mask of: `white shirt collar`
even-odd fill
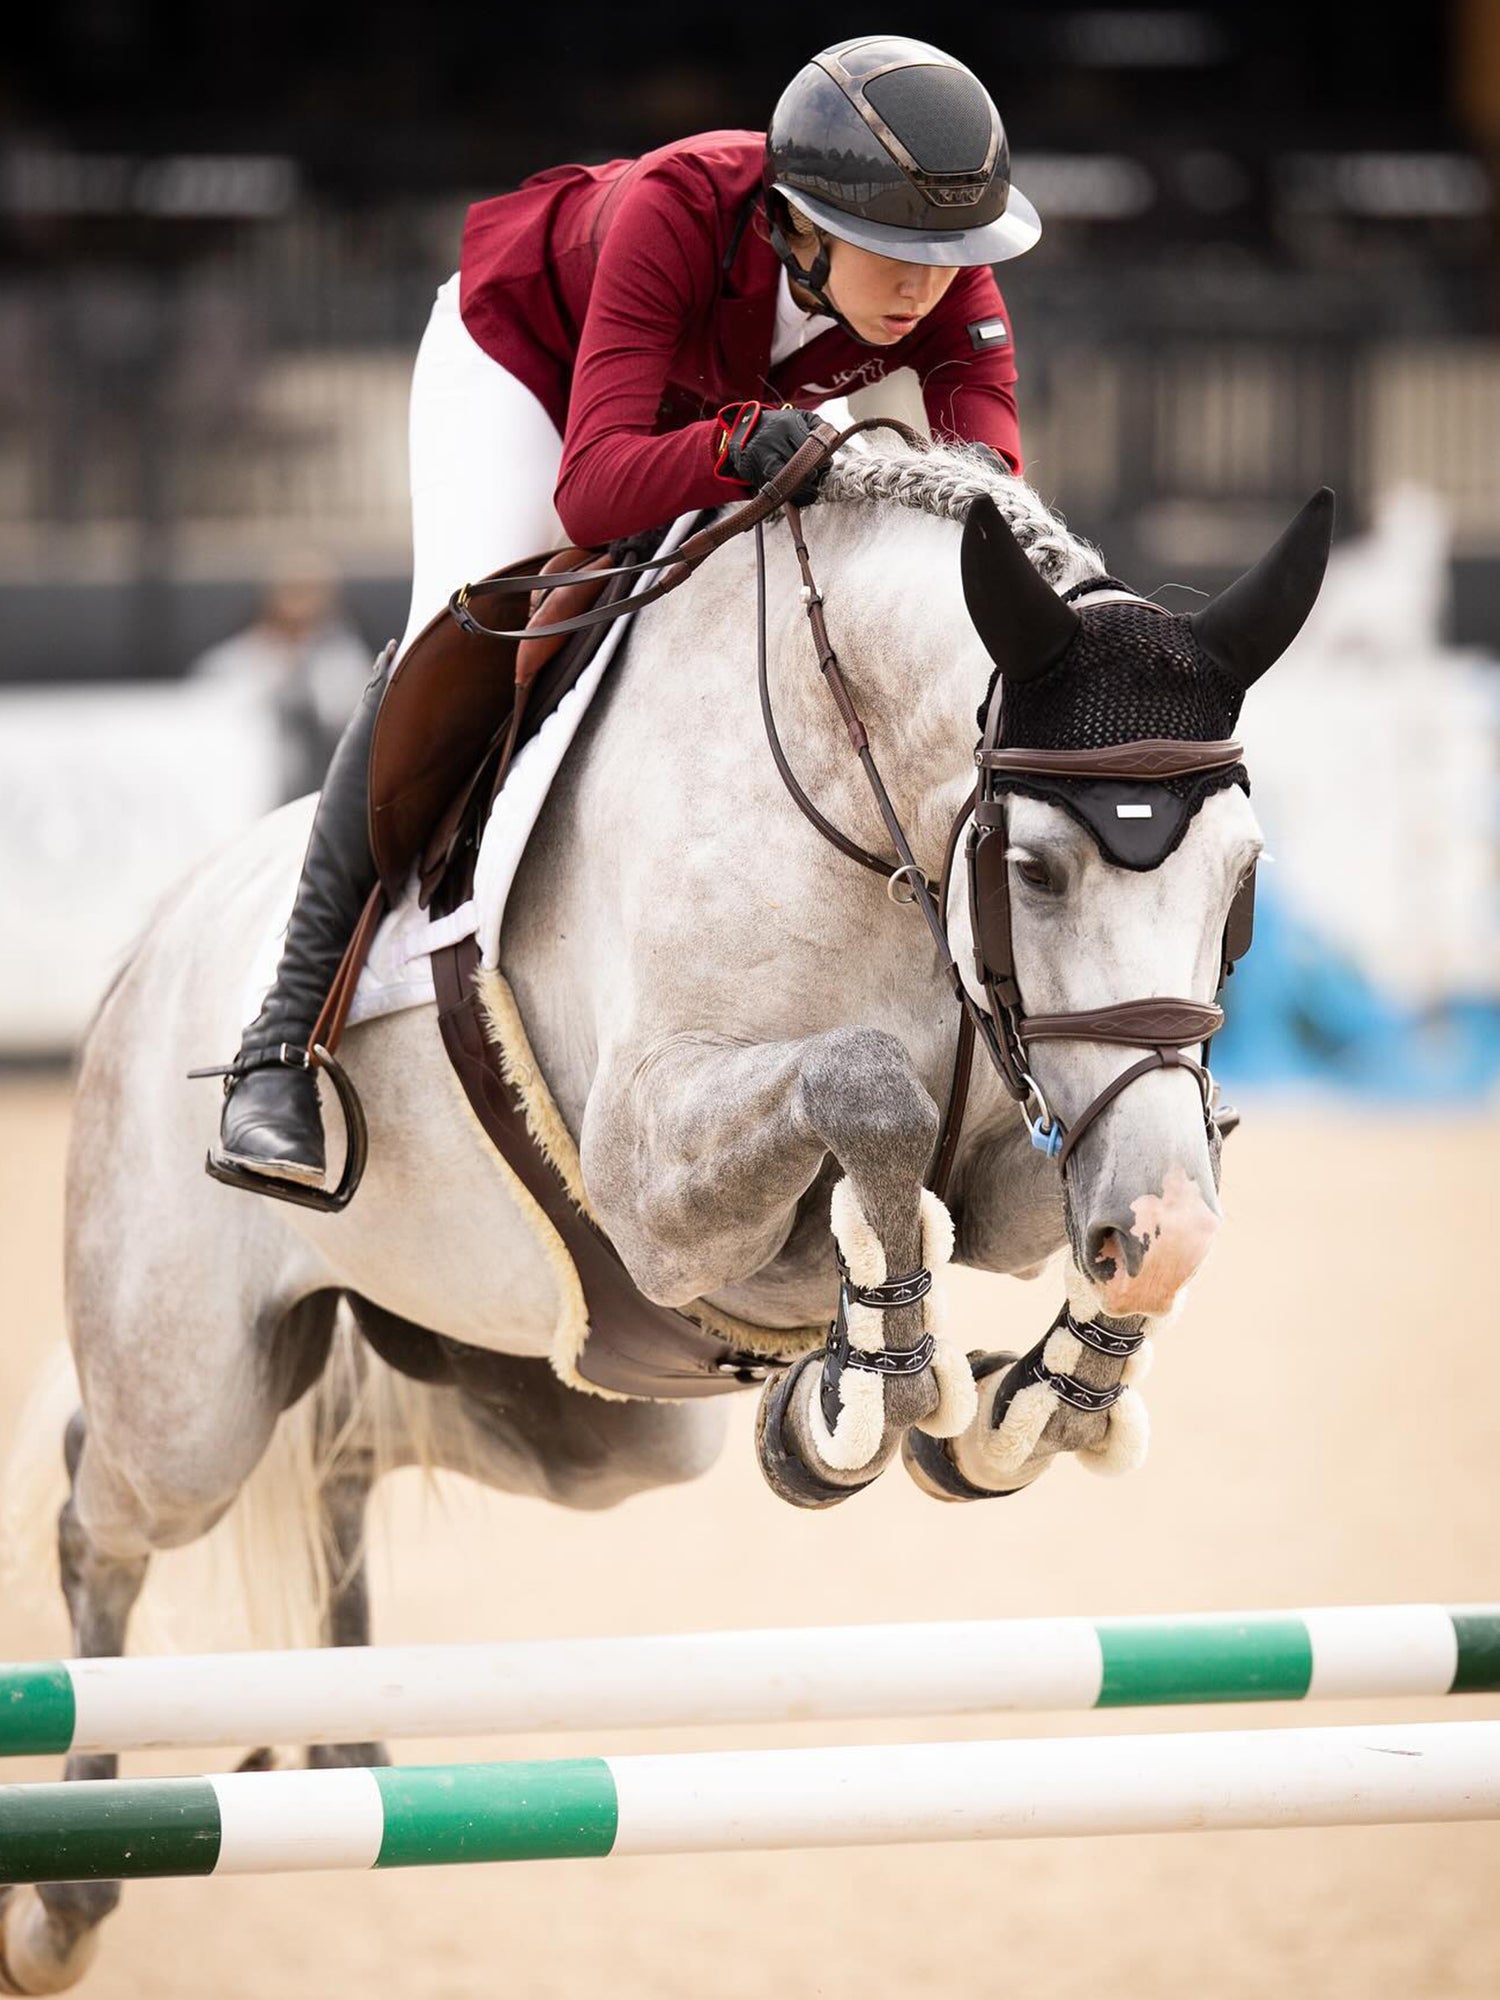
[[[812,340],[837,325],[834,319],[826,314],[805,312],[792,297],[788,274],[784,266],[779,271],[775,323],[770,355],[771,367],[776,367]]]

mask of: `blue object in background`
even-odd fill
[[[1258,895],[1254,946],[1229,981],[1224,998],[1228,1024],[1212,1049],[1214,1071],[1228,1088],[1304,1084],[1337,1088],[1368,1099],[1410,1103],[1478,1103],[1500,1084],[1500,1002],[1459,996],[1430,1008],[1412,1008],[1385,994],[1348,960],[1331,951],[1313,929],[1292,916],[1268,885]]]

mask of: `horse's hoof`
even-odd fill
[[[951,1453],[956,1439],[939,1439],[912,1428],[904,1434],[902,1446],[903,1465],[919,1489],[933,1499],[953,1503],[1008,1497],[1023,1488],[991,1489],[976,1486],[960,1471]],[[971,1353],[968,1358],[977,1384],[1011,1366],[1019,1358],[1010,1352]]]
[[[824,1509],[841,1503],[873,1482],[873,1478],[853,1484],[836,1484],[821,1477],[798,1454],[786,1431],[786,1415],[800,1378],[809,1367],[821,1370],[823,1356],[821,1349],[799,1359],[768,1382],[759,1403],[756,1424],[757,1455],[763,1475],[774,1493],[790,1504],[807,1509]]]
[[[933,1438],[913,1428],[904,1434],[902,1448],[903,1464],[918,1488],[930,1497],[941,1501],[956,1503],[1007,1497],[1021,1489],[993,1490],[976,1487],[960,1472],[949,1454],[948,1441]]]
[[[79,1983],[92,1963],[99,1946],[99,1931],[92,1927],[76,1935],[64,1949],[59,1950],[59,1936],[35,1887],[14,1888],[0,1907],[0,1994],[35,1996],[59,1993]]]

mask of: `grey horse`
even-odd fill
[[[253,952],[288,899],[310,818],[308,801],[274,814],[191,876],[159,914],[102,1006],[82,1057],[67,1185],[66,1306],[82,1404],[68,1428],[60,1568],[79,1654],[117,1654],[153,1552],[196,1541],[227,1513],[285,1421],[316,1434],[316,1476],[295,1500],[335,1556],[323,1631],[328,1644],[369,1638],[360,1531],[369,1487],[387,1466],[422,1457],[511,1491],[594,1508],[703,1473],[724,1435],[722,1400],[650,1403],[589,1395],[553,1367],[564,1285],[459,1093],[427,1006],[354,1028],[343,1051],[370,1118],[371,1162],[351,1207],[326,1216],[228,1190],[203,1175],[218,1099],[183,1073],[235,1043]],[[796,1350],[835,1310],[831,1232],[862,1283],[943,1261],[950,1218],[923,1188],[953,1056],[958,1012],[921,920],[819,837],[789,801],[762,741],[754,668],[752,548],[740,540],[644,617],[595,701],[529,847],[505,919],[503,964],[593,1212],[650,1299],[717,1310]],[[1046,583],[1061,592],[1104,569],[1026,484],[955,448],[844,452],[806,524],[839,653],[919,863],[933,877],[974,776],[975,714],[992,672],[960,587],[960,528],[976,495],[989,494]],[[1193,1080],[1178,1071],[1146,1076],[1095,1123],[1063,1180],[981,1065],[949,1190],[954,1255],[987,1272],[1031,1276],[1065,1245],[1073,1303],[1146,1324],[1169,1312],[1219,1224],[1217,1148]],[[1072,817],[1037,797],[1013,801],[1015,956],[1033,1007],[1062,1013],[1156,992],[1213,999],[1225,912],[1261,841],[1247,795],[1232,785],[1206,799],[1170,860],[1149,873],[1112,868]],[[825,1490],[863,1486],[925,1425],[976,1492],[1014,1491],[1064,1449],[1109,1457],[1107,1418],[1049,1406],[1017,1442],[988,1423],[992,1378],[956,1380],[939,1363],[882,1384],[860,1440],[829,1436],[811,1392],[785,1414],[785,1434]],[[868,848],[885,834],[813,659],[789,547],[769,538],[769,679],[782,735],[819,809]],[[58,1991],[83,1973],[117,1884],[16,1890],[0,1912],[0,1987]],[[1037,1076],[1062,1112],[1093,1099],[1118,1065],[1119,1051],[1059,1041],[1037,1051]],[[411,1339],[414,1376],[377,1426],[361,1401],[382,1371],[361,1332],[390,1354]],[[935,1321],[933,1298],[883,1315],[886,1344],[911,1346]],[[380,1745],[315,1749],[315,1762],[371,1760]],[[69,1777],[110,1776],[113,1758],[76,1756]],[[951,917],[960,963],[970,956],[962,896]],[[1062,892],[1043,898],[1023,886],[1043,866]]]

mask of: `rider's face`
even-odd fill
[[[912,332],[939,302],[957,275],[957,268],[904,262],[873,253],[840,239],[832,239],[827,294],[862,339],[879,346],[894,345]]]

